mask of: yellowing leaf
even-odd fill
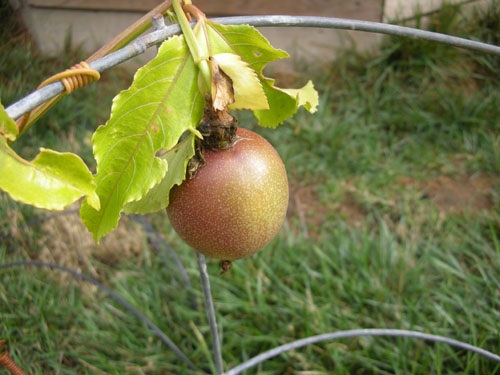
[[[0,136],[0,188],[8,193],[14,200],[41,208],[57,210],[61,210],[81,197],[86,196],[89,204],[98,211],[100,207],[99,198],[95,191],[95,186],[92,175],[85,164],[77,155],[70,153],[60,153],[52,150],[42,149],[38,156],[30,163],[20,157],[8,146],[5,138]]]
[[[231,79],[233,83],[234,95],[234,103],[229,106],[229,109],[247,109],[256,110],[269,109],[269,105],[265,94],[256,72],[251,68],[249,64],[242,60],[241,56],[231,53],[222,53],[211,57]]]
[[[18,128],[16,124],[7,114],[4,108],[0,102],[0,136],[2,135],[9,140],[14,141],[16,138],[18,134]]]
[[[312,81],[309,81],[305,86],[299,89],[281,89],[294,98],[298,98],[298,105],[302,106],[306,109],[311,113],[317,112],[317,107],[319,102],[319,98],[318,93],[314,88]]]

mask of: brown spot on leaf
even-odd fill
[[[234,95],[233,83],[230,77],[226,74],[224,72],[217,63],[214,58],[210,58],[210,62],[212,77],[212,85],[211,89],[212,99],[212,105],[214,110],[221,111],[226,110],[229,105],[235,102]]]
[[[154,123],[151,127],[151,131],[156,134],[157,132],[158,134],[159,130],[160,127],[158,123]]]

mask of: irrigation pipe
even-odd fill
[[[227,25],[236,25],[247,24],[259,27],[305,27],[339,29],[379,33],[426,40],[479,52],[500,55],[500,47],[481,42],[413,28],[376,22],[326,17],[296,16],[278,15],[274,16],[249,16],[213,18],[214,22]],[[125,47],[89,64],[92,69],[102,72],[144,52],[148,48],[156,45],[171,36],[180,33],[180,28],[178,24],[167,26],[157,23],[154,31],[138,38]],[[58,81],[37,90],[6,108],[7,113],[12,119],[16,119],[64,91],[64,85]]]
[[[422,333],[414,331],[391,329],[359,329],[353,330],[341,331],[313,336],[295,341],[275,348],[260,354],[224,373],[223,375],[236,375],[269,359],[289,351],[323,341],[364,336],[382,336],[401,337],[414,338],[443,343],[478,354],[492,360],[500,363],[500,356],[480,348],[452,339],[440,336]]]
[[[61,266],[39,261],[19,261],[5,264],[0,264],[0,269],[4,269],[22,266],[29,266],[46,267],[52,270],[59,270],[70,274],[75,277],[94,285],[106,293],[110,297],[123,306],[138,319],[146,324],[160,339],[163,342],[177,355],[177,357],[187,364],[190,369],[195,370],[196,366],[189,360],[164,332],[159,329],[156,325],[137,309],[122,297],[107,287],[91,277],[68,268]]]

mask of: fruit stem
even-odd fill
[[[208,62],[209,57],[203,50],[197,40],[182,8],[180,4],[180,0],[172,0],[172,5],[187,44],[195,64],[199,69],[205,82],[206,87],[202,89],[202,94],[208,93],[211,87],[211,74]],[[203,21],[202,19],[198,20],[198,24]]]

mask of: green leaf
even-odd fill
[[[268,79],[262,79],[261,81],[263,85],[264,91],[267,97],[270,109],[266,110],[255,110],[254,114],[258,120],[259,126],[274,128],[295,114],[298,108],[299,99],[290,95],[284,91],[275,87],[274,84],[274,80]]]
[[[318,102],[318,95],[311,82],[301,89],[281,89],[274,86],[274,81],[263,76],[263,68],[269,63],[289,56],[286,52],[274,48],[254,27],[246,25],[232,26],[221,25],[208,21],[206,25],[206,36],[209,46],[209,51],[212,56],[219,54],[230,53],[239,55],[243,61],[256,71],[267,99],[269,109],[253,107],[254,113],[261,126],[274,128],[295,114],[301,105],[311,112],[315,112]],[[204,38],[200,36],[202,32],[198,31],[198,37],[200,41]],[[239,78],[234,78],[223,69],[231,78],[235,82]],[[242,82],[241,88],[250,86]],[[247,105],[245,109],[251,107]]]
[[[110,118],[104,126],[99,127],[93,137],[94,156],[97,162],[97,173],[95,177],[97,185],[97,192],[101,201],[101,209],[97,211],[84,202],[81,211],[82,220],[93,234],[96,241],[116,227],[122,210],[127,203],[141,199],[154,186],[161,182],[167,171],[167,161],[155,156],[160,149],[168,150],[175,146],[183,133],[188,130],[194,131],[203,115],[204,100],[199,92],[197,82],[198,71],[189,53],[183,37],[171,37],[160,46],[157,57],[136,72],[134,81],[129,89],[122,92],[114,99]]]
[[[190,135],[180,143],[161,157],[168,163],[169,168],[167,173],[161,182],[150,190],[141,200],[129,203],[124,207],[124,212],[128,214],[133,213],[145,215],[151,213],[164,209],[168,206],[170,189],[175,185],[179,185],[185,180],[187,163],[195,155],[194,140],[194,135]]]
[[[229,53],[238,54],[242,60],[248,63],[251,68],[255,70],[258,74],[262,75],[264,67],[269,63],[280,59],[290,57],[284,50],[275,49],[261,33],[253,27],[248,25],[231,25],[225,26],[209,21],[205,24],[207,25],[207,34],[209,46],[209,52],[212,57],[221,53]]]
[[[268,110],[256,110],[254,113],[258,120],[260,125],[264,127],[276,127],[295,114],[301,105],[311,113],[316,112],[319,100],[317,91],[314,88],[311,80],[302,89],[282,89],[274,86],[274,81],[270,79],[265,79],[263,86],[271,108]]]
[[[14,200],[41,208],[57,210],[61,210],[81,197],[85,195],[90,205],[96,209],[100,207],[99,198],[95,192],[96,187],[91,173],[85,164],[77,155],[70,153],[60,153],[52,150],[42,149],[38,156],[30,163],[20,157],[8,146],[6,138],[0,136],[0,188],[8,193]]]
[[[308,81],[308,83],[303,87],[299,89],[281,89],[290,95],[290,96],[298,98],[298,105],[303,107],[311,113],[316,113],[319,102],[319,97],[317,92],[314,88],[312,81]]]
[[[0,136],[4,136],[7,140],[13,141],[15,140],[17,136],[19,131],[17,126],[15,122],[8,116],[2,104],[0,102]]]

